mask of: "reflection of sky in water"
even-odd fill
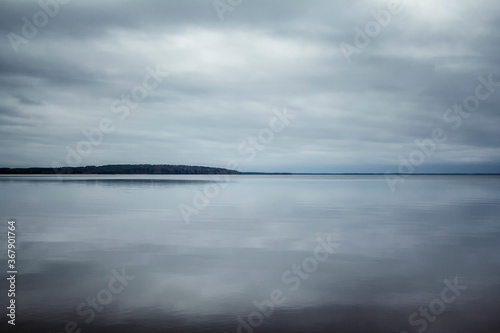
[[[391,193],[383,177],[269,176],[231,176],[231,183],[188,225],[184,224],[177,206],[182,203],[191,203],[195,191],[215,182],[210,176],[81,176],[62,182],[49,177],[0,177],[2,219],[16,218],[18,227],[19,302],[20,323],[44,320],[62,332],[65,320],[84,321],[75,313],[76,305],[106,286],[112,270],[126,267],[126,272],[136,277],[97,317],[93,325],[131,321],[135,324],[147,320],[151,327],[183,327],[187,330],[208,325],[235,332],[237,315],[244,316],[256,309],[251,302],[267,299],[274,288],[281,288],[288,299],[259,331],[285,329],[290,325],[300,331],[301,325],[325,325],[352,331],[364,331],[354,326],[359,321],[373,322],[371,332],[402,329],[409,330],[408,315],[440,294],[444,280],[457,277],[470,287],[436,322],[434,328],[466,328],[475,321],[498,328],[499,321],[488,315],[498,306],[500,262],[500,224],[500,177],[457,177],[413,176]],[[342,245],[294,292],[281,279],[283,272],[312,254],[319,236],[325,238],[328,233]],[[4,248],[6,236],[4,228],[0,245]]]

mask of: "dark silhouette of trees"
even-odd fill
[[[138,165],[110,165],[96,166],[74,167],[48,168],[40,168],[36,167],[30,168],[0,168],[0,174],[241,174],[237,171],[221,168],[206,167],[200,166],[176,165],[169,165],[165,164],[159,165],[140,164]]]

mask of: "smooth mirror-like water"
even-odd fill
[[[450,332],[500,332],[500,320],[497,315],[500,305],[500,176],[412,176],[391,192],[382,176],[229,176],[115,176],[95,176],[68,176],[62,181],[50,176],[0,176],[0,259],[2,263],[2,308],[7,307],[7,221],[15,218],[17,230],[16,332],[130,332]],[[4,314],[2,326],[11,328]]]

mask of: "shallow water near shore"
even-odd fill
[[[497,315],[500,300],[500,176],[411,176],[392,193],[383,176],[126,176],[88,176],[51,176],[0,176],[1,261],[7,263],[7,220],[16,220],[16,255],[17,263],[15,332],[63,332],[67,331],[96,332],[415,332],[424,329],[428,332],[500,332],[500,320]],[[2,307],[7,305],[6,269],[2,273]],[[0,326],[12,329],[5,318]]]

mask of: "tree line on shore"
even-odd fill
[[[92,166],[72,167],[50,168],[33,167],[29,168],[0,168],[0,174],[240,174],[239,171],[221,168],[199,166],[179,165],[165,165],[167,164],[157,165],[141,164],[139,165],[114,165]]]

